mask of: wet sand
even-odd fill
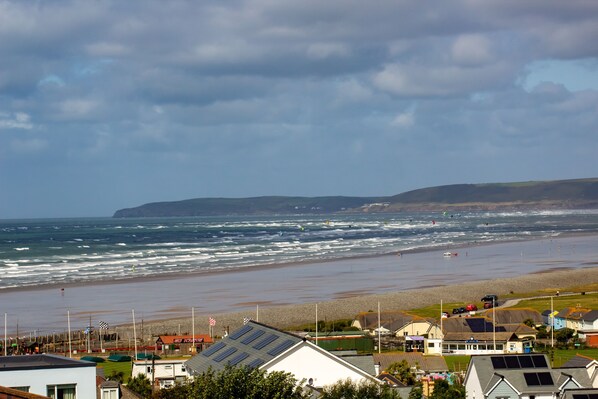
[[[571,286],[598,281],[598,235],[559,238],[466,247],[452,250],[459,256],[443,257],[445,249],[397,255],[253,268],[223,273],[211,273],[170,276],[166,278],[142,278],[124,281],[66,286],[63,293],[58,286],[0,292],[0,312],[8,312],[8,331],[13,334],[18,320],[20,334],[31,332],[42,334],[65,331],[70,311],[72,330],[83,329],[91,319],[94,326],[101,320],[113,326],[132,322],[132,309],[135,309],[136,321],[145,325],[144,335],[168,332],[191,331],[191,307],[195,309],[196,332],[207,332],[209,315],[217,319],[216,334],[225,326],[235,328],[241,325],[243,317],[256,318],[259,305],[259,320],[279,327],[306,322],[315,317],[315,303],[319,303],[319,318],[350,318],[360,311],[374,310],[379,300],[383,309],[408,309],[446,301],[473,301],[488,293],[524,292],[543,288],[564,289]]]

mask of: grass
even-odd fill
[[[462,372],[460,371],[466,372],[471,356],[467,355],[450,355],[448,356],[444,356],[445,361],[447,364],[449,372]]]
[[[566,295],[557,296],[552,297],[553,304],[552,305],[554,310],[558,311],[565,308],[570,307],[574,308],[577,307],[588,309],[595,308],[598,301],[598,293],[591,293],[593,294],[575,295],[570,296]],[[530,299],[521,301],[515,306],[518,308],[530,308],[540,312],[551,309],[551,298],[538,298],[536,299]]]
[[[107,361],[109,362],[99,363],[96,367],[104,369],[104,376],[107,377],[115,373],[122,372],[124,376],[124,383],[128,382],[132,374],[132,362],[111,362]]]

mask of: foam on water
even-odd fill
[[[119,220],[117,225],[113,219],[84,219],[59,221],[3,222],[0,226],[0,278],[9,278],[10,284],[0,281],[0,289],[16,284],[27,285],[121,278],[170,273],[218,270],[256,265],[302,261],[314,261],[401,252],[429,248],[443,248],[470,243],[489,243],[541,237],[553,237],[571,232],[598,233],[598,211],[549,211],[544,212],[484,212],[447,215],[442,213],[420,213],[385,215],[336,215],[332,217],[312,216],[149,219]]]

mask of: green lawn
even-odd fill
[[[458,372],[463,371],[464,373],[467,369],[471,356],[467,355],[450,355],[446,356],[443,356],[450,372]]]
[[[573,296],[564,295],[552,297],[553,303],[553,309],[557,311],[569,307],[573,307],[590,308],[588,309],[596,308],[596,304],[598,303],[598,293],[590,293],[592,294],[578,295],[571,295]],[[519,308],[531,308],[536,310],[541,313],[545,310],[551,309],[551,302],[550,298],[541,298],[537,299],[522,300],[516,307]]]
[[[107,377],[116,372],[123,372],[125,384],[129,380],[132,374],[132,362],[103,362],[105,363],[100,363],[96,366],[104,369],[104,376]]]

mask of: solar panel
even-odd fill
[[[535,355],[531,356],[535,367],[538,368],[546,368],[548,367],[545,356],[543,355]]]
[[[494,369],[503,369],[507,368],[504,358],[505,357],[499,356],[492,356],[491,359]]]
[[[229,338],[235,340],[239,338],[247,333],[253,329],[253,326],[249,325],[246,325],[234,332],[229,336]]]
[[[472,332],[478,333],[482,332],[486,332],[488,327],[485,319],[479,318],[469,318],[471,319],[466,319],[466,323],[467,323]],[[492,327],[490,325],[489,331],[492,331]]]
[[[221,341],[211,346],[206,350],[202,352],[202,355],[208,357],[215,353],[226,346],[227,345],[223,342]]]
[[[246,365],[251,368],[256,368],[263,364],[264,362],[265,361],[259,358],[257,358],[251,361],[251,362]]]
[[[251,334],[243,339],[241,342],[241,343],[246,345],[249,344],[264,334],[265,334],[265,331],[261,330],[256,330],[258,331],[255,331]]]
[[[520,365],[517,356],[505,356],[505,361],[508,369],[519,369],[520,367]]]
[[[278,336],[273,334],[270,334],[270,335],[260,341],[257,342],[253,347],[254,349],[259,350],[263,349],[264,347],[278,339]]]
[[[551,373],[547,372],[539,372],[541,373],[537,373],[541,385],[554,385],[554,384]]]
[[[229,365],[234,366],[236,365],[247,358],[248,356],[249,358],[249,354],[245,352],[241,353],[236,356],[229,361]]]
[[[294,341],[289,339],[281,343],[266,353],[270,354],[268,355],[276,356],[284,351],[290,347],[294,345]]]
[[[237,351],[237,348],[231,347],[230,347],[225,350],[214,357],[213,360],[216,362],[220,362],[228,357]]]
[[[554,384],[551,373],[547,372],[542,372],[538,373],[524,373],[524,377],[528,386],[549,386]]]
[[[537,373],[524,373],[524,377],[526,382],[528,386],[537,386],[541,385],[538,377]]]
[[[517,357],[521,366],[521,368],[533,368],[535,367],[532,359],[531,356],[527,355],[522,355]]]

